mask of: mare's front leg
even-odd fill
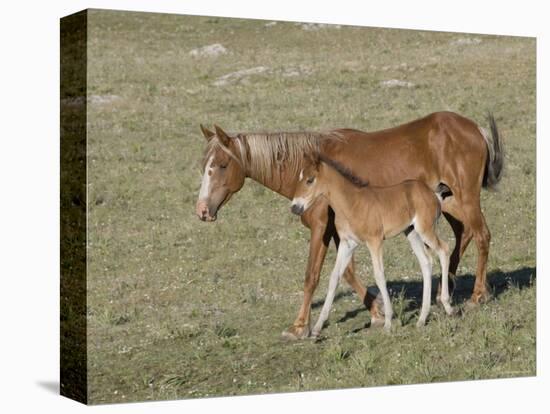
[[[296,340],[306,338],[310,335],[310,316],[311,304],[314,292],[318,285],[321,270],[326,254],[329,243],[333,235],[327,227],[328,218],[327,207],[324,208],[325,215],[323,216],[323,210],[318,208],[312,208],[305,213],[302,217],[302,223],[311,229],[311,233],[308,259],[304,285],[304,292],[303,301],[295,321],[289,328],[282,333],[283,338],[289,340]]]
[[[334,298],[336,289],[342,276],[351,260],[354,251],[357,246],[357,243],[351,240],[341,240],[338,250],[336,263],[330,277],[329,285],[324,304],[317,322],[314,327],[312,332],[312,336],[315,337],[319,336],[321,330],[328,317]]]

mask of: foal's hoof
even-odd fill
[[[385,319],[382,317],[378,318],[373,316],[371,318],[370,327],[373,328],[380,328],[384,327],[385,323]]]
[[[317,331],[313,330],[310,335],[310,337],[316,340],[319,339],[320,335],[320,331]]]
[[[426,321],[425,320],[421,320],[419,319],[416,324],[416,327],[420,329],[421,328],[422,328],[426,325]]]
[[[442,299],[441,301],[441,296],[439,291],[436,296],[436,304],[439,306],[444,306]],[[451,298],[452,300],[452,296],[451,294]]]
[[[294,341],[307,338],[310,334],[310,330],[308,326],[296,326],[294,325],[282,332],[281,338],[288,341]]]

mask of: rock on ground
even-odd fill
[[[480,44],[482,40],[480,38],[474,37],[462,37],[460,38],[455,39],[450,43],[457,45],[469,45]]]
[[[252,67],[254,68],[245,69],[234,72],[229,73],[218,78],[213,84],[216,86],[222,86],[227,84],[232,83],[238,82],[250,76],[259,74],[264,73],[269,71],[269,68],[264,66]]]
[[[313,31],[323,29],[339,29],[342,27],[339,25],[333,24],[313,23],[296,23],[304,30],[309,31]]]
[[[222,44],[217,43],[215,44],[209,45],[199,48],[191,50],[189,53],[191,56],[204,57],[214,57],[228,53],[228,51]]]
[[[396,79],[392,79],[390,80],[382,81],[381,84],[383,87],[390,88],[403,87],[407,88],[411,88],[415,86],[413,83]]]

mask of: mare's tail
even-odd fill
[[[482,135],[487,145],[488,151],[483,180],[482,187],[488,189],[495,189],[502,176],[504,164],[504,153],[501,139],[496,122],[492,113],[488,113],[488,120],[490,128],[490,134],[483,128],[479,128]]]

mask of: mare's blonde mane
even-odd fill
[[[320,152],[322,142],[328,140],[344,140],[343,135],[336,131],[328,132],[293,132],[247,133],[227,134],[233,139],[237,149],[236,154],[221,143],[217,137],[211,139],[207,148],[205,161],[215,149],[220,148],[239,163],[249,176],[261,182],[268,182],[274,179],[273,175],[283,167],[292,174],[297,176],[303,165],[304,154],[314,154]]]

